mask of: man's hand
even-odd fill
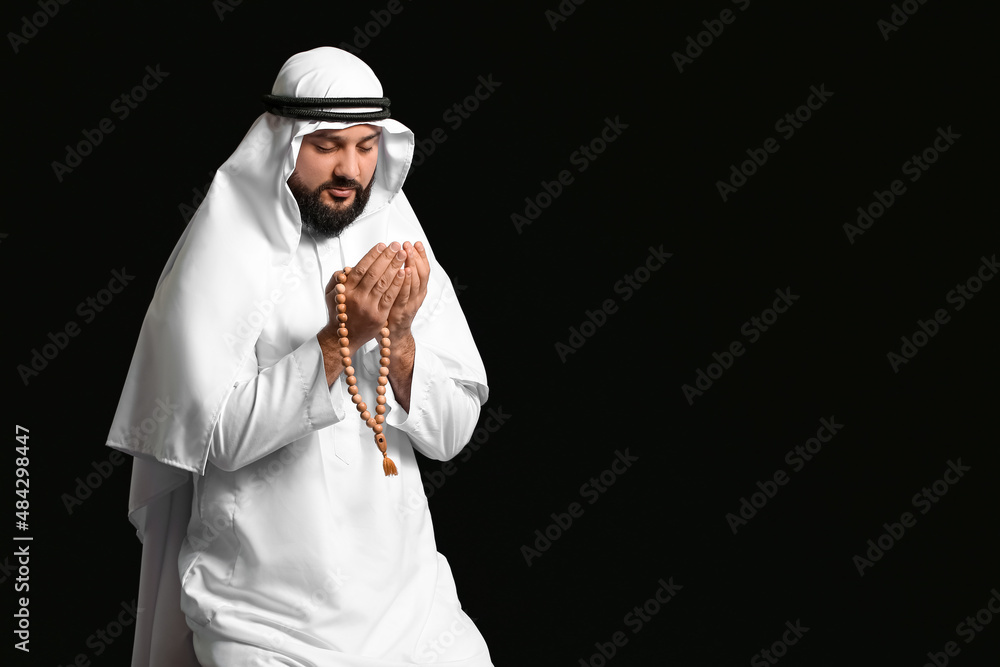
[[[403,249],[406,253],[405,277],[397,296],[388,315],[389,328],[393,337],[406,338],[410,336],[410,328],[417,311],[426,297],[430,268],[424,245],[419,241],[413,245],[408,242],[403,243]]]
[[[404,283],[405,275],[403,265],[408,256],[397,241],[387,246],[380,242],[368,252],[348,274],[344,292],[346,307],[349,349],[352,356],[366,343],[377,335],[387,320],[392,306]],[[339,375],[342,368],[340,348],[344,347],[344,340],[339,334],[341,324],[338,318],[337,279],[342,271],[336,271],[326,287],[326,299],[329,315],[329,322],[318,334],[327,371],[328,384],[332,384]]]
[[[358,349],[378,334],[388,318],[392,306],[405,280],[403,265],[408,256],[398,242],[393,242],[387,247],[382,242],[373,247],[348,274],[345,289],[348,320],[347,325],[352,352]],[[335,331],[341,327],[337,317],[336,285],[340,270],[334,274],[326,288],[326,297],[330,319],[327,326]]]
[[[404,411],[409,412],[413,368],[416,350],[410,327],[417,311],[426,297],[430,267],[424,246],[419,242],[411,246],[410,242],[404,242],[403,249],[407,254],[405,270],[405,278],[388,316],[389,327],[392,344],[392,357],[388,375],[396,401]]]

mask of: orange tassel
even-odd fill
[[[397,475],[397,469],[393,461],[386,455],[383,460],[383,468],[386,476]]]

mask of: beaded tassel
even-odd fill
[[[345,284],[352,267],[345,267],[344,271],[338,274],[336,288],[337,318],[340,325],[338,331],[340,348],[349,392],[361,418],[374,433],[375,443],[383,455],[383,469],[386,476],[398,474],[396,466],[387,455],[387,442],[383,430],[384,416],[386,409],[385,386],[388,382],[390,355],[390,343],[388,321],[381,330],[381,353],[375,412],[374,417],[360,395],[350,354],[347,322]]]

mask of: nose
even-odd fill
[[[353,150],[342,150],[338,156],[339,158],[334,166],[333,172],[337,177],[352,180],[358,180],[360,176],[360,163],[358,157]]]

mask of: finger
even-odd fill
[[[418,252],[414,246],[410,246],[406,263],[407,270],[412,273],[412,277],[409,283],[410,294],[415,297],[419,291],[421,286],[421,282],[417,267],[418,262],[420,261]]]
[[[325,293],[328,294],[334,290],[336,283],[337,285],[339,275],[343,272],[339,270],[334,272],[334,273],[327,285],[325,289]]]
[[[390,310],[394,305],[395,300],[403,285],[405,278],[405,271],[402,265],[402,260],[400,260],[400,264],[392,278],[391,282],[385,292],[380,298],[379,304],[381,309]]]
[[[410,299],[411,295],[412,276],[414,275],[414,270],[409,267],[404,267],[405,276],[401,285],[398,293],[392,306],[393,311],[398,314],[404,311],[406,306]]]
[[[409,241],[405,241],[403,245],[403,249],[407,255],[404,267],[413,267],[415,260],[416,252],[413,245]]]
[[[353,268],[348,278],[348,283],[353,289],[368,272],[371,266],[375,261],[387,248],[386,244],[380,242],[373,247]]]
[[[426,287],[429,279],[430,267],[429,259],[426,252],[426,249],[422,243],[418,241],[414,246],[419,256],[419,260],[417,263],[417,270],[420,280],[420,287]]]
[[[396,276],[396,272],[401,269],[405,260],[405,254],[398,243],[393,242],[371,267],[366,278],[358,285],[363,294],[367,280],[372,284],[368,294],[377,299],[388,290]],[[379,270],[381,266],[385,267],[379,276]]]
[[[385,291],[392,279],[392,275],[389,267],[400,249],[400,245],[396,242],[392,242],[381,251],[371,263],[357,284],[356,288],[363,295],[368,295],[374,291],[378,282],[383,283],[378,291],[380,293]]]

